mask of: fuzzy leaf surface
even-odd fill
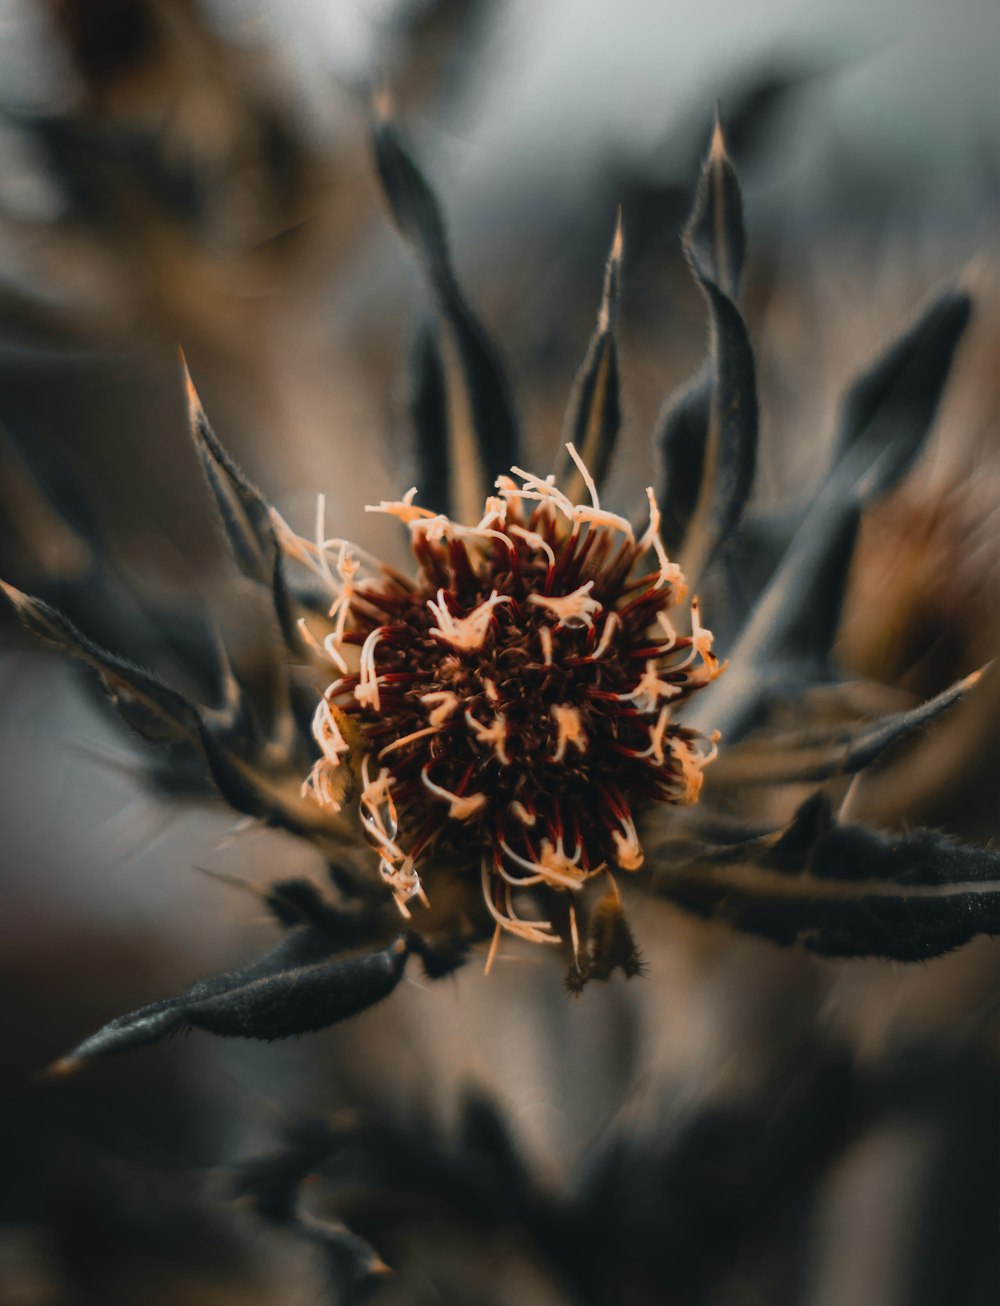
[[[299,794],[301,776],[294,766],[289,774],[256,764],[247,757],[247,743],[230,711],[218,712],[196,705],[149,670],[140,668],[95,644],[49,604],[0,581],[0,586],[26,630],[76,657],[96,673],[118,715],[141,737],[158,745],[194,750],[203,760],[221,796],[233,809],[306,837],[343,834],[336,818]]]
[[[805,802],[787,829],[749,841],[700,848],[668,843],[659,849],[660,866],[653,878],[653,891],[686,910],[782,945],[798,944],[821,955],[844,957],[877,957],[899,961],[927,960],[957,948],[978,935],[1000,933],[1000,852],[960,845],[936,832],[921,829],[889,836],[862,827],[836,824],[825,795],[819,793]]]
[[[402,977],[409,950],[402,936],[381,951],[344,958],[335,956],[336,944],[325,931],[301,927],[291,931],[274,949],[249,966],[196,982],[182,995],[147,1005],[115,1019],[80,1044],[56,1068],[67,1072],[81,1061],[154,1043],[183,1029],[196,1028],[221,1036],[273,1040],[315,1031],[355,1015],[390,995]]]
[[[519,433],[510,390],[495,349],[462,292],[453,269],[444,223],[435,195],[390,122],[377,122],[374,141],[376,166],[392,215],[400,232],[418,253],[448,339],[457,355],[463,394],[448,405],[449,489],[448,513],[473,520],[487,494],[491,493],[494,478],[519,461]]]
[[[620,378],[615,327],[621,280],[622,240],[620,216],[607,262],[597,325],[575,382],[566,417],[564,440],[573,443],[599,490],[607,478],[621,426]],[[582,474],[564,450],[557,462],[556,479],[572,502],[582,502],[586,493]]]
[[[975,672],[924,703],[908,710],[889,714],[872,721],[823,729],[815,729],[748,742],[740,748],[726,751],[712,774],[713,787],[770,784],[816,782],[838,775],[852,775],[870,765],[891,747],[927,726],[943,713],[960,702],[979,681],[983,673]]]
[[[704,165],[695,204],[683,237],[690,266],[708,304],[710,328],[710,353],[705,371],[665,411],[656,441],[660,449],[665,480],[664,501],[670,523],[669,547],[678,548],[683,538],[682,564],[690,582],[696,586],[723,542],[738,524],[752,487],[756,463],[758,424],[755,366],[749,336],[737,303],[745,250],[745,237],[739,188],[718,122],[710,150]]]
[[[930,431],[956,351],[971,316],[971,302],[966,294],[948,290],[848,389],[839,426],[839,458],[812,501],[730,655],[730,672],[701,697],[687,720],[695,727],[718,727],[730,741],[738,737],[769,689],[769,667],[803,626],[835,632],[861,509],[893,486],[914,461]]]
[[[274,528],[271,508],[258,488],[252,484],[219,440],[209,422],[193,385],[185,362],[183,373],[186,388],[191,436],[234,558],[242,573],[270,591],[280,629],[287,645],[296,650],[299,646],[292,602],[285,579],[281,549]]]

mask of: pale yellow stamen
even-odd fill
[[[579,709],[569,704],[553,704],[550,710],[557,729],[556,747],[551,760],[558,763],[563,761],[567,747],[571,745],[580,753],[586,752],[588,745],[588,738],[583,728],[582,719]]]
[[[437,704],[430,712],[428,716],[429,726],[432,730],[439,730],[458,708],[460,704],[460,698],[452,691],[443,690],[426,693],[420,696],[420,701],[426,704]]]
[[[505,856],[516,866],[529,872],[528,877],[516,878],[510,875],[502,865],[498,868],[504,879],[516,886],[529,886],[543,881],[550,887],[579,891],[587,880],[597,873],[585,871],[578,863],[583,849],[578,845],[573,858],[566,856],[561,836],[554,845],[548,838],[541,841],[539,860],[532,861],[516,853],[505,840],[501,841],[501,848]]]
[[[503,930],[502,925],[498,922],[495,927],[493,937],[487,958],[484,970],[484,975],[489,975],[495,959],[498,954],[499,945]]]
[[[678,635],[666,613],[661,610],[657,615],[657,621],[667,638],[667,643],[661,646],[658,651],[661,656],[671,650],[676,644],[678,639]]]
[[[708,741],[711,746],[705,756],[698,753],[689,741],[679,738],[672,739],[670,743],[671,751],[681,767],[683,787],[678,801],[684,805],[693,805],[698,801],[704,780],[704,768],[716,759],[718,752],[717,744],[720,737],[719,732],[713,732]]]
[[[655,660],[648,660],[645,664],[645,670],[634,690],[630,692],[616,695],[620,702],[632,701],[639,713],[647,713],[655,711],[661,698],[672,698],[682,693],[681,688],[662,679],[658,673],[660,669]]]
[[[527,827],[533,827],[537,821],[537,816],[529,812],[519,800],[515,800],[510,803],[508,810],[510,814],[522,824]]]
[[[652,486],[646,488],[649,507],[649,526],[637,545],[641,553],[652,547],[656,554],[659,565],[659,574],[654,588],[660,588],[669,583],[674,589],[674,601],[678,602],[687,594],[687,587],[682,571],[678,565],[670,562],[660,534],[661,515]]]
[[[369,759],[367,755],[362,762],[362,792],[360,798],[361,815],[367,832],[381,847],[383,857],[390,862],[403,861],[404,853],[395,841],[398,821],[395,805],[390,792],[390,786],[395,782],[386,768],[382,768],[375,780],[369,781],[368,770]]]
[[[483,646],[496,606],[512,602],[510,596],[502,596],[494,589],[489,598],[472,610],[465,618],[454,617],[447,609],[444,589],[439,589],[437,604],[432,599],[426,602],[439,625],[431,628],[431,634],[438,636],[454,648],[465,651],[477,650]]]
[[[591,498],[593,508],[599,510],[600,502],[596,485],[589,471],[575,447],[573,443],[569,442],[564,446],[580,472]]]
[[[508,505],[504,500],[496,496],[488,496],[484,505],[484,514],[476,528],[482,531],[495,521],[505,525]]]
[[[432,794],[449,802],[449,818],[460,821],[467,821],[479,814],[487,804],[487,797],[485,793],[477,793],[469,795],[459,795],[431,781],[428,774],[428,768],[424,767],[421,772],[421,778],[424,785]]]
[[[409,525],[439,516],[428,509],[416,505],[412,502],[417,493],[417,487],[413,486],[405,493],[401,500],[391,501],[382,500],[378,505],[366,505],[365,512],[386,514],[396,517],[405,524]]]
[[[326,638],[328,645],[339,647],[342,643],[347,620],[350,612],[350,606],[356,592],[354,581],[361,564],[354,560],[350,547],[346,544],[341,544],[338,557],[337,568],[342,587],[340,593],[330,608],[328,614],[331,620],[336,619],[334,633]],[[325,563],[325,552],[323,556]]]
[[[392,890],[397,908],[405,919],[412,917],[406,902],[415,896],[419,896],[425,905],[429,905],[412,858],[407,855],[397,867],[384,857],[380,859],[379,870],[382,879]]]
[[[582,505],[577,505],[573,511],[574,525],[586,524],[605,527],[623,533],[631,540],[634,536],[631,524],[622,516],[599,508]]]
[[[484,858],[481,867],[481,880],[484,902],[492,917],[502,929],[533,942],[548,943],[558,943],[561,937],[551,934],[551,922],[543,921],[525,922],[516,917],[510,904],[509,886],[507,896],[509,915],[505,916],[498,910],[493,900],[489,865],[489,858]]]
[[[578,623],[592,629],[594,616],[601,608],[601,604],[589,596],[595,581],[590,580],[568,595],[562,596],[529,595],[528,601],[553,613],[558,619],[559,626]]]
[[[620,625],[620,621],[616,613],[612,612],[607,616],[601,637],[591,656],[596,660],[602,658],[607,651],[614,633]]]
[[[316,761],[300,792],[302,797],[311,797],[322,806],[334,812],[339,812],[342,807],[341,797],[344,786],[344,774],[324,757]]]
[[[359,674],[360,680],[354,691],[354,696],[362,706],[369,707],[377,711],[381,711],[381,702],[374,656],[375,649],[382,636],[382,628],[376,628],[367,637],[361,651]]]
[[[343,674],[347,674],[349,670],[348,664],[337,647],[332,633],[325,637],[323,644],[319,643],[309,627],[306,618],[302,617],[297,620],[296,624],[305,643],[316,655],[330,662],[338,668]]]
[[[546,540],[539,534],[517,524],[513,524],[508,527],[509,533],[525,540],[530,547],[545,554],[550,567],[555,567],[555,555],[553,550]]]
[[[496,716],[492,724],[487,726],[477,720],[468,708],[464,714],[466,722],[474,733],[477,741],[488,745],[493,748],[498,761],[503,765],[509,765],[510,759],[506,751],[507,725],[505,714],[501,713]]]
[[[632,818],[628,817],[623,821],[621,830],[612,830],[612,837],[616,850],[616,860],[622,869],[633,871],[637,870],[643,865],[644,855]]]
[[[539,627],[539,638],[541,646],[544,666],[553,666],[553,645],[552,632],[550,628],[546,626]]]
[[[432,725],[398,738],[381,749],[378,755],[380,760],[388,754],[404,747],[416,740],[438,732],[439,727]]]
[[[650,735],[650,745],[644,750],[635,754],[636,757],[652,756],[657,765],[663,765],[664,755],[663,743],[667,726],[670,720],[670,710],[669,706],[664,705],[660,711],[655,725],[649,727]]]
[[[340,764],[340,758],[351,751],[325,697],[318,704],[312,721],[312,733],[328,761],[335,767]]]
[[[670,670],[680,670],[691,664],[697,656],[707,663],[710,659],[714,638],[712,631],[701,625],[699,603],[697,597],[692,600],[691,609],[691,645],[685,657]]]

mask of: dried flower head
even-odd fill
[[[721,729],[728,744],[711,781],[714,794],[765,784],[838,784],[969,694],[994,695],[997,679],[970,674],[926,704],[846,725],[810,720],[807,691],[825,683],[860,514],[905,475],[929,430],[971,308],[967,294],[947,290],[851,385],[844,399],[832,465],[787,532],[780,560],[758,558],[737,587],[734,544],[753,554],[754,531],[736,537],[754,480],[758,431],[753,351],[739,305],[745,242],[738,185],[717,124],[683,243],[711,323],[707,361],[690,386],[665,406],[655,434],[657,479],[638,518],[611,513],[600,502],[621,425],[615,326],[622,255],[620,220],[613,239],[595,328],[568,407],[564,447],[550,476],[521,471],[520,434],[502,367],[458,284],[436,200],[390,122],[375,123],[375,159],[394,221],[420,258],[437,321],[414,355],[415,451],[420,489],[371,509],[398,519],[409,532],[416,572],[406,577],[345,540],[326,538],[322,498],[313,540],[295,532],[240,470],[215,435],[189,382],[192,437],[241,572],[273,601],[274,622],[261,646],[276,692],[262,705],[222,658],[220,702],[194,702],[158,676],[101,647],[43,600],[1,585],[24,626],[78,656],[100,679],[126,723],[165,752],[154,781],[221,797],[243,815],[312,842],[329,865],[328,891],[300,877],[257,890],[285,934],[265,957],[109,1022],[61,1064],[141,1045],[191,1025],[218,1034],[272,1039],[321,1028],[363,1011],[395,990],[415,954],[432,980],[455,970],[477,944],[494,956],[503,932],[562,947],[569,989],[642,969],[615,869],[638,890],[771,941],[829,955],[926,959],[1000,927],[1000,855],[921,830],[887,836],[846,822],[844,794],[816,789],[785,823],[760,828],[744,795],[745,824],[697,799]],[[800,696],[805,727],[787,736],[747,737],[777,698]],[[733,669],[712,687],[722,669],[689,588],[707,595],[725,630]]]
[[[698,801],[704,768],[716,755],[716,740],[673,721],[674,710],[722,670],[693,600],[690,635],[677,635],[668,614],[688,593],[683,577],[662,546],[655,495],[650,487],[648,525],[639,539],[625,518],[603,509],[594,481],[571,443],[569,451],[590,491],[590,505],[575,505],[554,482],[517,469],[499,479],[478,523],[464,526],[414,503],[416,491],[368,510],[396,516],[408,529],[418,573],[413,581],[384,566],[370,574],[350,544],[318,538],[313,545],[283,529],[286,550],[313,568],[332,593],[332,623],[321,650],[339,672],[317,707],[312,729],[321,752],[303,791],[338,812],[351,792],[348,739],[357,740],[361,783],[357,799],[363,829],[379,856],[380,871],[405,917],[412,897],[425,898],[419,867],[433,856],[482,875],[483,897],[497,928],[537,942],[558,942],[551,920],[520,919],[511,895],[531,885],[575,893],[611,865],[635,872],[645,860],[634,812],[650,801],[690,805]],[[317,652],[321,647],[304,620],[302,626]]]

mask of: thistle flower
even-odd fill
[[[303,791],[337,813],[345,803],[351,752],[360,754],[359,809],[363,831],[379,855],[379,869],[404,917],[414,896],[427,902],[418,867],[429,859],[450,861],[482,878],[484,901],[496,924],[494,947],[503,930],[534,942],[558,943],[552,921],[520,919],[512,895],[532,885],[575,895],[610,866],[636,872],[645,860],[633,810],[651,801],[693,805],[700,794],[704,767],[716,756],[715,739],[674,723],[673,712],[722,670],[693,601],[691,636],[677,635],[667,614],[688,592],[679,568],[669,560],[659,535],[659,509],[649,487],[649,526],[638,539],[627,520],[602,508],[596,486],[572,444],[566,448],[590,488],[590,505],[574,505],[553,481],[513,468],[514,478],[501,476],[478,524],[464,526],[414,503],[415,491],[369,509],[396,517],[407,526],[418,571],[414,582],[385,567],[366,577],[351,545],[319,539],[315,545],[282,531],[285,551],[311,566],[331,591],[331,630],[321,647],[303,619],[305,637],[339,670],[314,713],[313,735],[322,750]],[[578,955],[574,908],[568,913]]]
[[[833,790],[987,680],[976,671],[928,703],[875,720],[862,719],[756,740],[751,732],[778,696],[794,696],[832,679],[830,652],[861,512],[903,477],[928,433],[971,307],[963,291],[945,291],[848,390],[834,460],[743,621],[732,613],[734,544],[751,553],[754,533],[737,534],[753,483],[758,432],[753,353],[739,301],[745,246],[739,188],[717,123],[683,244],[710,317],[709,357],[690,387],[666,405],[654,437],[660,465],[640,516],[618,515],[601,502],[621,423],[615,331],[623,246],[619,224],[607,264],[596,327],[570,399],[562,453],[549,476],[521,471],[520,430],[495,351],[460,289],[435,198],[392,125],[382,117],[375,123],[375,160],[396,226],[419,255],[438,322],[419,339],[414,390],[418,492],[372,507],[406,525],[417,570],[410,578],[326,532],[322,498],[314,540],[291,528],[225,453],[189,383],[192,435],[227,536],[243,574],[272,597],[275,625],[267,651],[278,690],[271,705],[255,703],[223,660],[221,703],[196,704],[156,676],[101,648],[45,602],[3,585],[24,626],[75,654],[98,675],[127,724],[168,751],[170,767],[243,814],[312,842],[330,866],[330,893],[303,879],[281,879],[262,895],[285,936],[264,958],[110,1022],[61,1064],[150,1042],[187,1026],[265,1040],[317,1029],[358,1013],[393,992],[414,953],[431,979],[453,972],[479,944],[493,956],[503,933],[562,947],[569,989],[642,969],[624,911],[633,887],[772,941],[828,955],[926,959],[1000,927],[1000,856],[921,830],[889,836],[849,824]],[[736,824],[697,801],[721,731],[727,740],[714,785],[821,784],[786,824]],[[735,632],[725,677],[700,614],[697,591]]]

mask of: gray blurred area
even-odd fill
[[[995,4],[719,3],[709,9],[647,0],[517,0],[339,5],[320,0],[8,0],[0,6],[0,578],[58,604],[95,640],[209,697],[218,637],[247,681],[260,677],[261,602],[226,554],[187,432],[176,350],[179,343],[219,437],[290,522],[308,535],[319,491],[337,533],[400,561],[401,540],[363,508],[411,485],[408,359],[423,304],[414,272],[382,211],[367,152],[370,86],[383,77],[449,218],[461,277],[508,362],[533,457],[541,468],[559,436],[562,407],[591,330],[617,205],[623,205],[627,249],[622,320],[626,429],[611,488],[623,502],[650,479],[650,431],[663,396],[699,367],[706,327],[678,242],[718,101],[744,186],[750,243],[747,314],[759,361],[764,430],[755,505],[770,510],[800,504],[821,470],[841,389],[942,281],[962,279],[978,306],[930,448],[910,481],[866,522],[837,651],[848,676],[881,686],[894,704],[934,693],[996,655],[1000,632],[1000,248],[1000,9]],[[0,1271],[10,1303],[315,1303],[324,1289],[311,1250],[257,1227],[223,1192],[226,1167],[274,1139],[291,1118],[364,1106],[448,1132],[469,1084],[493,1096],[544,1185],[572,1184],[595,1140],[677,1139],[706,1112],[764,1119],[786,1091],[848,1058],[881,1086],[870,1124],[833,1146],[796,1224],[796,1191],[742,1242],[713,1291],[677,1288],[676,1302],[745,1306],[986,1306],[997,1297],[995,1231],[1000,950],[988,939],[926,967],[820,962],[649,907],[636,922],[649,976],[565,997],[558,969],[516,947],[487,979],[478,961],[442,985],[412,978],[390,1003],[355,1023],[287,1044],[260,1046],[194,1036],[94,1067],[65,1084],[40,1079],[42,1068],[108,1018],[259,953],[272,935],[258,899],[202,870],[263,884],[279,875],[324,876],[315,853],[286,835],[238,826],[226,809],[150,788],[135,743],[76,669],[26,640],[0,617],[0,1043],[2,1056]],[[995,691],[857,793],[858,815],[890,828],[925,823],[979,843],[997,839],[1000,702]],[[481,1301],[564,1301],[533,1262],[500,1242],[482,1255]],[[433,1238],[379,1301],[462,1300],[434,1290]],[[959,1230],[935,1195],[973,1194]]]

